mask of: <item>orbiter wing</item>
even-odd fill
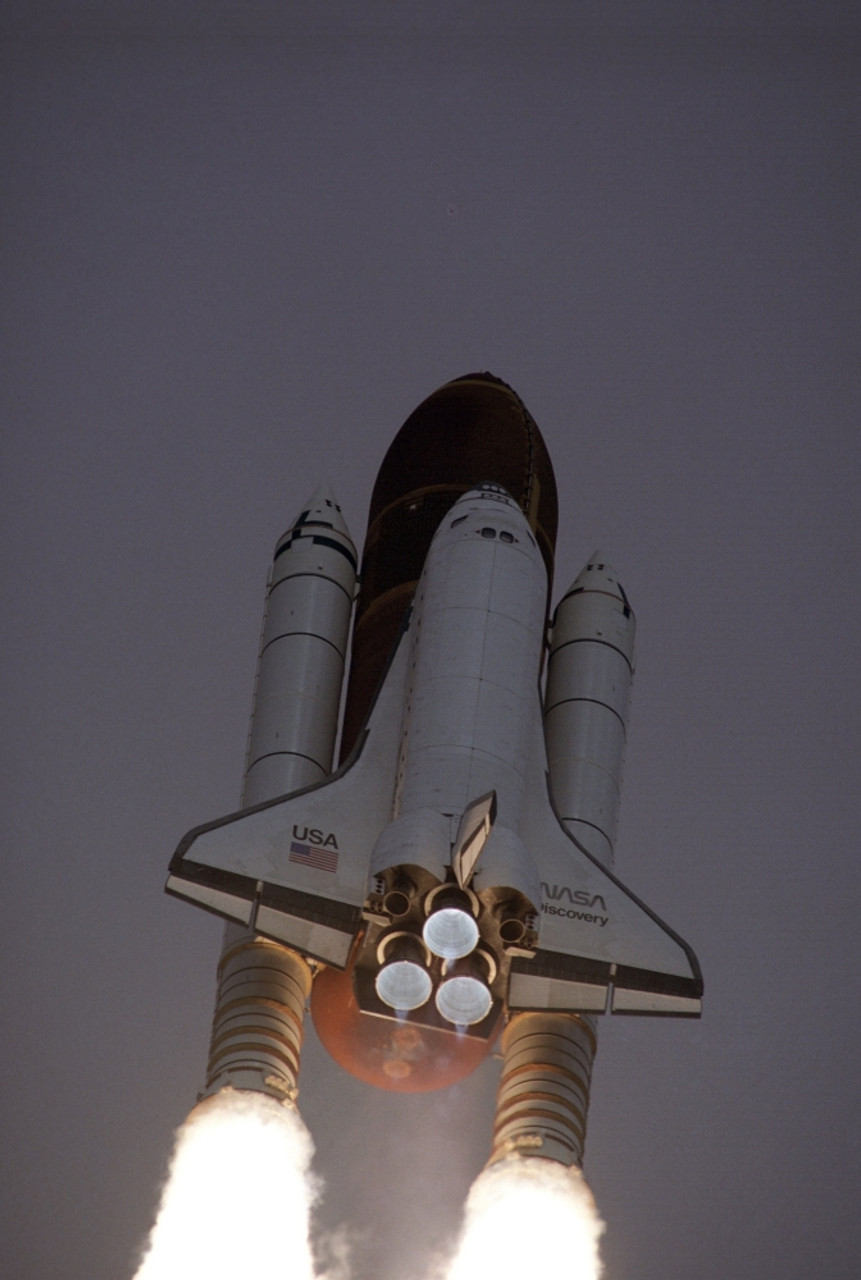
[[[508,1002],[512,1009],[536,1009],[699,1016],[703,982],[697,960],[691,948],[567,832],[556,815],[550,798],[542,736],[532,755],[532,777],[527,788],[527,811],[521,825],[522,839],[536,860],[542,885],[539,947],[533,959],[513,958]]]
[[[408,645],[399,644],[376,701],[357,752],[343,768],[322,783],[195,828],[183,838],[171,862],[166,891],[249,927],[336,967],[344,967],[359,924],[365,898],[372,847],[380,831],[390,821],[402,728],[403,691]]]

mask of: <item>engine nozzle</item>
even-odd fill
[[[381,1001],[397,1012],[404,1013],[420,1008],[429,1000],[432,989],[432,980],[427,968],[428,956],[420,939],[409,932],[389,933],[381,942],[378,952],[382,965],[375,979],[376,992]]]
[[[482,1021],[490,1012],[493,1000],[489,985],[494,979],[497,967],[493,957],[481,947],[468,956],[454,961],[449,961],[444,965],[443,978],[437,990],[435,1002],[440,1015],[448,1021],[460,1027],[472,1026]]]
[[[453,961],[466,956],[474,951],[479,939],[479,928],[475,917],[477,904],[473,894],[454,885],[443,885],[432,891],[426,901],[427,917],[423,926],[422,937],[429,950],[435,955],[447,961]]]

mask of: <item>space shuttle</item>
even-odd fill
[[[342,515],[331,492],[319,490],[276,546],[261,642],[242,808],[187,833],[172,858],[166,891],[231,921],[225,946],[230,1014],[219,1025],[214,1082],[235,1081],[266,1037],[269,1066],[290,1036],[236,1017],[237,992],[268,981],[248,956],[293,957],[303,974],[290,1008],[295,1023],[309,992],[313,1020],[324,1046],[348,1071],[380,1087],[403,1090],[439,1088],[473,1069],[505,1028],[533,1015],[533,1029],[577,1024],[583,1038],[600,1014],[699,1015],[704,984],[692,949],[615,875],[612,862],[633,663],[634,614],[613,567],[596,551],[548,620],[556,520],[555,481],[543,439],[518,395],[491,374],[470,374],[440,388],[410,416],[388,452],[375,487],[356,607],[357,557]]]

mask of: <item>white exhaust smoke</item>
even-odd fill
[[[548,1159],[514,1157],[498,1161],[482,1172],[473,1185],[467,1201],[463,1231],[453,1259],[439,1271],[437,1280],[474,1280],[479,1276],[492,1276],[494,1280],[521,1280],[527,1274],[546,1280],[599,1280],[602,1272],[598,1243],[604,1227],[591,1193],[579,1169],[569,1168]]]
[[[227,1088],[196,1106],[180,1129],[158,1214],[135,1280],[236,1280],[237,1276],[265,1275],[266,1280],[347,1280],[348,1269],[343,1236],[317,1242],[323,1269],[316,1269],[310,1222],[319,1186],[310,1169],[314,1146],[297,1110],[259,1092]],[[493,1163],[475,1180],[466,1203],[464,1227],[453,1258],[433,1271],[433,1280],[471,1280],[489,1274],[496,1280],[520,1280],[529,1273],[546,1280],[600,1280],[599,1238],[605,1228],[581,1172],[548,1159],[511,1157]]]
[[[195,1107],[179,1131],[157,1218],[135,1280],[233,1280],[242,1276],[265,1276],[269,1280],[316,1280],[310,1236],[310,1214],[316,1195],[316,1183],[309,1169],[314,1145],[296,1109],[260,1093],[227,1088]]]

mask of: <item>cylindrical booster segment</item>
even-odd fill
[[[544,719],[551,791],[560,820],[582,845],[600,861],[612,864],[633,666],[635,619],[616,574],[597,551],[558,605],[554,620],[548,672]],[[502,1037],[504,1060],[497,1105],[492,1162],[512,1153],[551,1159],[566,1165],[582,1165],[592,1066],[597,1044],[594,1018],[578,1014],[521,1013],[513,1016]]]
[[[311,988],[311,973],[305,961],[289,948],[235,928],[235,941],[227,937],[219,965],[219,985],[210,1046],[205,1097],[228,1085],[238,1089],[251,1089],[290,1101],[296,1096],[305,1004]]]
[[[331,771],[357,565],[355,549],[335,500],[325,488],[318,491],[276,545],[267,590],[248,744],[242,803],[250,806],[322,780]]]
[[[550,1159],[567,1166],[582,1164],[592,1062],[596,1045],[594,1031],[588,1020],[572,1014],[518,1013],[511,1018],[502,1035],[503,1065],[497,1100],[492,1152],[488,1164],[513,1155]]]
[[[565,827],[594,857],[612,866],[633,668],[635,618],[613,568],[596,552],[558,605],[554,619],[548,669],[544,721],[551,789],[557,811]]]
[[[305,506],[293,526],[278,540],[268,585],[249,736],[242,804],[246,807],[321,781],[331,771],[356,570],[356,552],[337,504],[329,492],[321,488]],[[311,971],[305,959],[287,947],[230,923],[225,931],[204,1098],[227,1086],[260,1091],[286,1101],[296,1096],[305,1004],[311,988]]]

